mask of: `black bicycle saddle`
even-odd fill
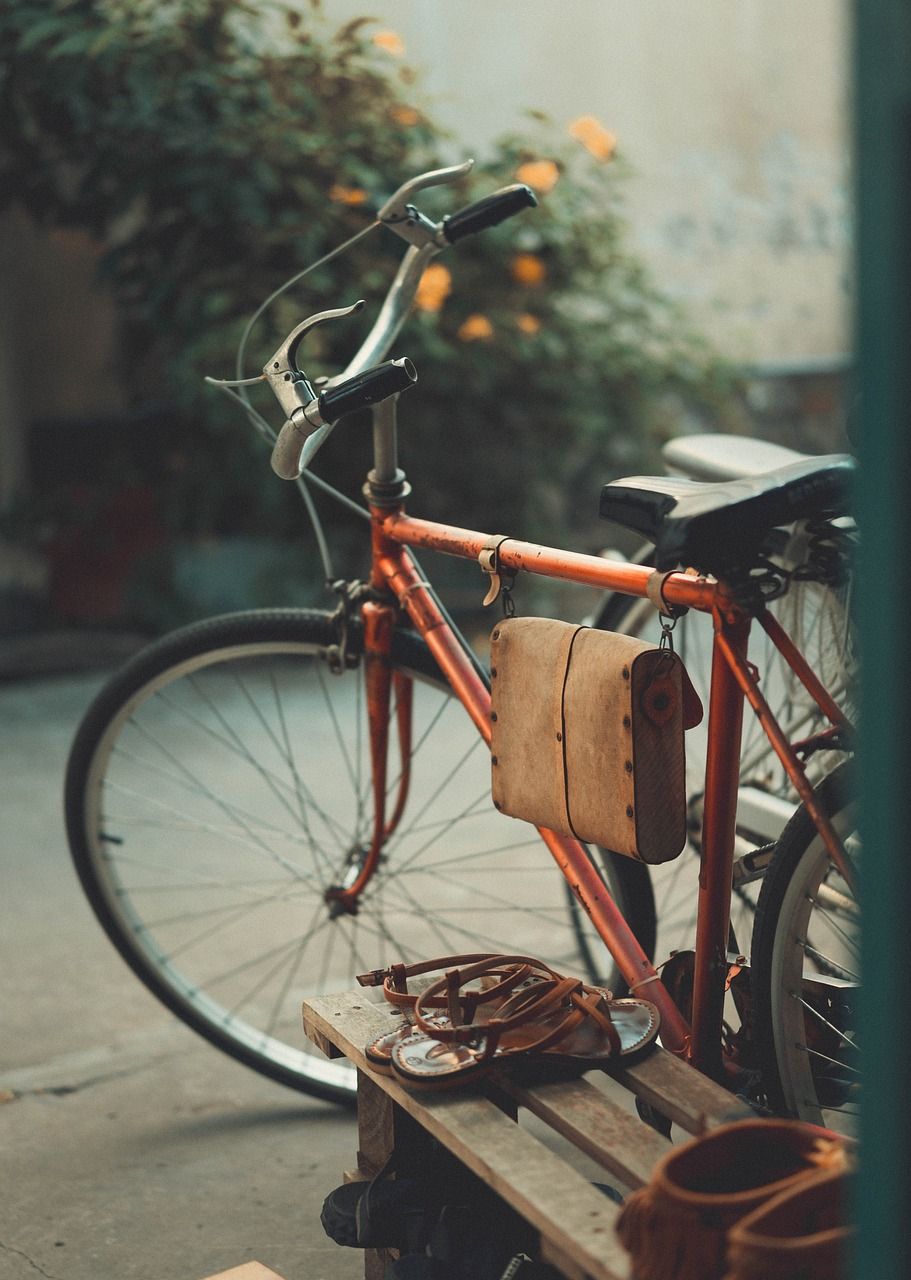
[[[655,564],[660,570],[686,564],[704,572],[718,574],[744,564],[759,550],[770,530],[802,520],[844,515],[849,512],[855,461],[850,455],[836,454],[804,459],[758,475],[722,482],[705,482],[676,477],[633,477],[616,480],[602,487],[599,516],[639,533],[655,545]]]

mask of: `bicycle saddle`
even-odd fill
[[[723,573],[748,561],[759,549],[771,529],[803,519],[847,514],[856,462],[850,455],[835,454],[799,460],[763,473],[718,483],[669,476],[621,478],[602,487],[599,509],[600,516],[639,533],[655,544],[655,564],[660,570],[686,564],[708,573]]]

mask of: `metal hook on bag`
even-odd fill
[[[658,646],[659,651],[674,654],[673,632],[676,626],[678,620],[678,616],[669,615],[662,612],[659,616],[661,627],[661,634]]]

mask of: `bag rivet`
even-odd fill
[[[622,669],[622,677],[627,680],[630,678],[630,674],[629,667],[625,666]]]
[[[627,773],[633,773],[633,764],[631,760],[626,760],[624,767]]]
[[[496,766],[498,763],[498,759],[495,755],[491,757],[491,762],[492,766]]]
[[[497,640],[500,634],[499,629],[495,629],[492,633],[492,639]]]
[[[497,810],[500,810],[502,807],[500,802],[495,800],[494,805]]]
[[[625,728],[631,728],[631,717],[628,715],[624,715],[622,723]]]
[[[493,667],[490,670],[490,674],[491,678],[495,678],[497,675],[497,669]]]
[[[496,722],[498,718],[498,716],[496,712],[491,712],[491,716],[490,717],[492,722]]]
[[[634,811],[632,806],[628,805],[626,808],[626,813],[627,817],[632,818]]]

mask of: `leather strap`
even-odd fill
[[[686,608],[668,603],[664,597],[664,584],[674,571],[662,572],[654,571],[647,580],[647,594],[650,601],[659,612],[668,617],[675,618],[686,612]]]
[[[555,670],[554,688],[551,701],[554,717],[554,733],[561,747],[563,783],[562,796],[566,826],[578,840],[578,835],[572,823],[569,799],[569,782],[566,757],[567,743],[565,708],[565,689],[569,673],[573,646],[580,631],[586,628],[579,626],[565,633],[561,640]]]

